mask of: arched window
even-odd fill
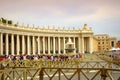
[[[112,47],[114,47],[114,41],[112,41],[111,44]]]

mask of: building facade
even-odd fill
[[[94,35],[93,40],[93,50],[94,52],[92,53],[98,53],[98,40]]]
[[[21,26],[17,24],[18,25],[12,25],[14,24],[8,25],[7,23],[5,24],[0,21],[0,55],[6,55],[13,54],[11,55],[28,54],[28,55],[35,54],[66,54],[66,50],[65,52],[66,46],[66,44],[70,38],[73,43],[74,43],[74,50],[75,48],[74,54],[79,53],[86,53],[84,52],[92,53],[93,51],[93,33],[92,29],[87,27],[87,24],[85,24],[81,30],[71,30],[59,29],[55,29],[54,27],[51,29],[29,27],[29,25],[25,26],[23,25]]]
[[[117,47],[120,48],[120,39],[117,43]]]
[[[105,51],[109,51],[111,48],[116,47],[116,38],[115,37],[111,37],[107,34],[96,34],[98,35],[94,35],[97,39],[98,40],[96,46],[97,44],[98,49],[98,53],[99,52],[103,53]]]

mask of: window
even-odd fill
[[[105,46],[108,47],[108,45]]]
[[[101,48],[102,47],[98,46],[98,50],[101,50]]]
[[[100,42],[97,43],[100,44]]]
[[[108,42],[105,43],[108,44]]]
[[[112,41],[111,44],[112,47],[114,47],[114,41]]]
[[[104,44],[104,42],[101,43]]]

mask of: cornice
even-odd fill
[[[57,35],[64,36],[78,36],[82,34],[91,34],[94,33],[90,30],[67,30],[53,29],[46,29],[38,28],[24,27],[20,26],[22,27],[18,26],[20,27],[11,26],[13,25],[8,25],[0,24],[0,32],[5,33],[17,34],[22,35],[29,35],[44,36],[59,36]]]

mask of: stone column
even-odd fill
[[[25,54],[25,37],[26,36],[22,35],[22,54]]]
[[[48,35],[48,54],[50,54],[50,37]]]
[[[32,54],[35,55],[35,46],[36,48],[35,43],[35,36],[32,36],[32,47],[33,49]]]
[[[14,50],[14,35],[12,33],[11,38],[11,53],[13,56],[15,51]]]
[[[39,35],[37,40],[38,46],[38,54],[40,54],[40,45],[41,47],[40,42],[40,38]]]
[[[60,37],[58,37],[58,54],[60,54],[60,49],[61,51],[60,46]]]
[[[53,50],[53,38],[51,38],[50,41],[50,51]]]
[[[1,33],[0,36],[0,43],[1,47],[0,45],[1,53],[0,55],[3,55],[3,33]]]
[[[81,46],[80,41],[80,37],[78,37],[78,53],[80,53],[80,44]]]
[[[65,37],[63,37],[63,53],[65,54],[66,53],[65,48]]]
[[[82,38],[80,36],[79,41],[79,45],[80,43],[79,48],[79,53],[82,53]]]
[[[43,54],[45,54],[45,37],[43,35],[43,40],[42,38],[43,44]]]
[[[27,55],[30,55],[30,36],[28,34],[27,39]]]
[[[47,37],[45,37],[45,53],[48,49],[48,46]]]
[[[53,54],[55,54],[55,37],[53,37]]]
[[[17,53],[19,56],[20,52],[19,54],[20,50],[20,38],[18,34],[17,36]]]
[[[58,39],[59,38],[55,37],[55,54],[56,52],[57,50],[58,52]]]
[[[73,46],[74,50],[74,54],[76,54],[75,42],[75,37],[73,37],[73,41],[74,45]],[[79,45],[80,45],[80,44],[79,43]]]
[[[17,55],[19,55],[20,49],[20,44],[19,35],[17,35]]]
[[[84,37],[82,37],[82,53],[84,54],[85,53],[84,50]]]
[[[92,55],[93,49],[93,37],[90,37],[89,40],[89,50]]]
[[[6,55],[8,55],[9,45],[8,47],[9,43],[8,40],[9,42],[8,38],[8,34],[6,34]]]

